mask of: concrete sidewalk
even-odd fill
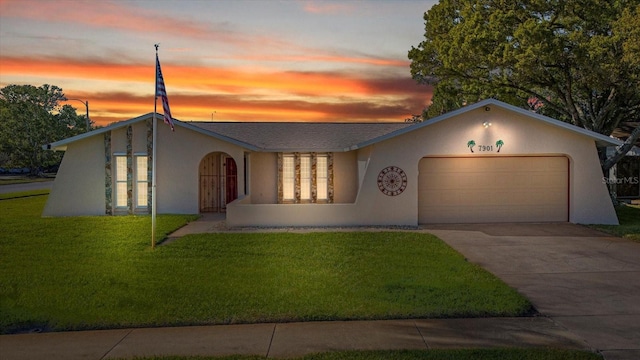
[[[4,360],[31,360],[46,359],[55,360],[132,358],[138,356],[165,355],[198,355],[202,356],[245,355],[257,355],[269,358],[286,358],[321,352],[348,350],[439,349],[517,347],[588,349],[584,341],[546,317],[525,318],[496,318],[474,319],[352,321],[233,325],[127,329],[31,334],[8,335],[0,336],[0,358]]]

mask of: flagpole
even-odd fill
[[[157,210],[156,189],[156,173],[157,153],[157,149],[156,145],[157,141],[157,121],[156,117],[157,107],[157,99],[158,65],[158,50],[159,44],[155,44],[156,54],[155,76],[154,99],[153,126],[152,149],[152,204],[151,215],[152,219],[151,244],[152,249],[155,249],[156,239],[156,214]]]

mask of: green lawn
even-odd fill
[[[150,216],[41,218],[40,213],[46,200],[46,195],[0,200],[0,333],[8,333],[37,327],[47,330],[57,330],[176,325],[325,320],[445,317],[516,316],[529,314],[533,309],[528,301],[489,273],[470,263],[440,240],[430,235],[408,232],[368,233],[364,232],[293,234],[289,233],[241,234],[205,234],[188,236],[165,246],[150,249]],[[174,215],[158,217],[158,232],[161,237],[194,217]]]
[[[583,351],[551,349],[473,349],[451,350],[415,350],[366,351],[355,351],[322,353],[287,359],[292,360],[386,360],[390,359],[397,360],[458,360],[462,359],[469,360],[602,360],[601,356],[594,353]],[[138,360],[260,360],[265,358],[260,356],[240,356],[236,355],[223,357],[189,357],[175,356],[134,358]]]
[[[627,238],[635,241],[640,242],[640,205],[626,205],[624,204],[616,207],[616,210],[620,224],[619,226],[603,225],[594,225],[594,227],[617,236]]]

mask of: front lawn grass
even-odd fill
[[[594,227],[601,230],[614,235],[640,242],[640,205],[634,205],[622,204],[616,207],[616,213],[617,213],[620,225],[616,226],[612,225],[594,225]]]
[[[433,349],[429,350],[388,350],[382,351],[348,351],[313,354],[301,357],[287,358],[291,360],[386,360],[390,359],[397,360],[520,360],[603,360],[600,355],[585,351],[553,349],[470,349],[450,350]],[[214,357],[182,356],[163,356],[134,358],[138,360],[260,360],[265,358],[260,356],[252,356],[232,355],[234,356]]]
[[[432,235],[412,232],[280,233],[235,233],[190,235],[154,250],[150,249],[150,216],[43,218],[39,217],[47,196],[0,200],[0,332],[5,333],[28,330],[36,327],[46,330],[71,330],[125,327],[324,320],[453,317],[518,316],[529,314],[533,308],[527,300],[488,272],[473,264]],[[158,217],[158,233],[160,238],[195,217],[175,215]]]

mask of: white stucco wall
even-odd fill
[[[569,211],[569,221],[577,223],[617,224],[617,218],[602,177],[593,139],[498,107],[492,107],[489,112],[480,108],[390,139],[357,151],[356,159],[358,171],[365,172],[354,204],[323,204],[251,205],[247,199],[231,204],[227,210],[227,222],[234,226],[390,225],[405,225],[414,226],[418,224],[418,198],[417,194],[418,164],[421,158],[428,156],[472,157],[477,156],[527,156],[562,155],[570,158]],[[377,187],[377,177],[380,171],[387,166],[401,167],[409,178],[406,190],[398,196],[386,196]],[[493,151],[482,152],[478,150],[478,145],[494,145]],[[471,153],[467,145],[468,140],[474,140],[477,145],[475,153]],[[501,140],[505,143],[499,154],[495,150],[496,140]],[[488,129],[482,126],[483,121],[490,121],[492,125]]]
[[[104,144],[103,135],[99,135],[70,144],[64,156],[43,212],[42,216],[67,216],[90,215],[105,215],[105,194],[104,181],[105,175]]]
[[[249,154],[250,174],[250,190],[251,203],[258,204],[276,204],[278,200],[277,187],[277,153],[267,153],[253,152]]]
[[[235,159],[238,169],[238,197],[244,196],[244,151],[241,147],[177,126],[174,133],[170,129],[159,120],[157,152],[157,213],[174,213],[193,214],[198,213],[199,165],[203,157],[212,152],[224,152]],[[76,141],[68,145],[46,206],[42,216],[105,215],[105,173],[104,134],[100,133],[85,139]],[[133,124],[132,153],[146,153],[146,124],[142,121]],[[111,154],[126,154],[126,127],[111,131]]]
[[[213,152],[224,152],[235,159],[238,171],[238,197],[244,197],[244,149],[240,147],[190,130],[176,125],[174,133],[168,126],[161,124],[158,128],[157,161],[157,213],[194,214],[199,213],[198,202],[199,181],[198,177],[199,164],[206,155]]]
[[[249,152],[250,178],[249,197],[244,194],[244,159],[247,149],[177,125],[175,132],[160,122],[158,130],[157,159],[157,213],[198,213],[199,183],[198,172],[200,161],[211,152],[224,152],[235,159],[238,170],[238,199],[227,206],[227,223],[232,226],[329,226],[352,225],[403,225],[414,226],[418,224],[418,164],[424,156],[466,157],[481,156],[519,156],[562,155],[570,159],[569,220],[575,223],[617,224],[617,219],[602,177],[593,139],[496,106],[489,111],[479,108],[415,130],[357,150],[334,154],[335,204],[277,204],[277,163],[275,153]],[[83,215],[101,215],[105,213],[104,188],[104,134],[99,134],[69,144],[43,215],[48,216]],[[378,189],[377,178],[380,171],[387,166],[396,166],[403,169],[408,179],[406,190],[398,196],[387,196]],[[138,153],[146,152],[146,129],[142,121],[134,124],[133,151]],[[112,131],[112,153],[126,152],[126,127]],[[500,152],[479,152],[479,145],[494,145],[497,140],[505,142]],[[477,152],[471,153],[467,146],[469,140],[475,140]],[[493,125],[487,129],[482,126],[482,121],[490,121]]]
[[[350,152],[333,153],[334,189],[334,203],[354,203],[356,198],[358,189],[358,182],[357,159],[355,150]]]

